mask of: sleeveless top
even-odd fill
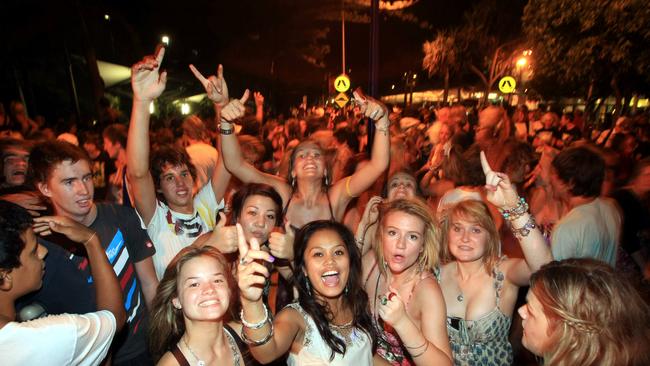
[[[248,347],[239,336],[236,331],[226,324],[223,324],[224,330],[233,338],[241,356],[242,361],[244,366],[258,366],[259,364],[252,356]],[[180,366],[189,366],[191,365],[187,359],[178,346],[178,344],[174,344],[170,351]]]
[[[329,195],[329,191],[324,192],[326,193],[327,201],[330,214],[330,220],[332,221],[336,221],[335,218]],[[282,216],[286,221],[286,215],[288,211],[289,206],[293,197],[293,191],[289,199],[282,212]],[[291,227],[294,231],[295,232],[299,230],[300,228],[293,225],[291,225]]]
[[[496,298],[496,305],[494,309],[476,320],[467,320],[457,317],[447,317],[447,328],[455,366],[470,366],[474,365],[491,366],[500,366],[513,365],[513,354],[512,347],[508,340],[509,331],[512,320],[511,316],[505,314],[499,309],[500,295],[505,276],[499,269],[497,265],[507,257],[503,256],[493,270],[494,287]],[[438,267],[435,272],[436,277],[440,283],[440,270]]]
[[[351,328],[350,333],[346,335],[333,328],[330,328],[334,334],[345,342],[346,348],[345,354],[334,353],[334,357],[330,362],[330,357],[332,353],[331,349],[322,337],[312,317],[297,303],[293,303],[286,306],[299,312],[303,318],[305,323],[305,331],[302,344],[302,348],[298,354],[290,352],[287,361],[287,365],[292,366],[323,366],[327,365],[336,366],[364,366],[373,364],[372,346],[372,342],[369,336],[362,330],[355,328]]]
[[[373,309],[373,323],[377,330],[377,354],[394,366],[410,366],[415,364],[410,354],[403,344],[396,331],[391,327],[382,321]],[[425,274],[425,276],[420,278],[414,283],[410,293],[405,303],[405,308],[407,308],[417,285],[423,280],[427,278],[432,277],[431,274]],[[377,292],[381,275],[381,271],[375,286],[375,294],[372,308],[376,310],[378,296]],[[364,288],[377,266],[376,260],[368,275],[365,280]]]

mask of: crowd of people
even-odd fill
[[[19,102],[11,103],[11,115],[0,118],[0,173],[0,351],[3,364],[112,365],[506,365],[542,362],[546,365],[650,365],[650,125],[647,114],[620,117],[609,129],[589,129],[579,110],[558,114],[547,108],[487,106],[481,109],[459,105],[402,109],[388,106],[356,89],[351,107],[303,106],[288,118],[268,114],[263,94],[246,92],[232,99],[220,64],[215,75],[205,77],[195,66],[188,66],[212,103],[212,112],[164,122],[151,117],[148,106],[165,91],[168,74],[160,69],[166,49],[161,47],[132,67],[133,104],[129,122],[114,120],[101,131],[66,131],[57,136],[41,122],[30,121]],[[538,358],[527,358],[522,346]]]

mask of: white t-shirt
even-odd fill
[[[556,261],[568,258],[593,258],[606,262],[615,267],[617,250],[621,232],[622,219],[617,207],[613,200],[606,198],[596,198],[592,202],[575,207],[556,224],[552,233],[551,247],[553,256]]]
[[[0,363],[5,366],[44,365],[98,365],[106,357],[116,330],[116,321],[114,316],[108,309],[82,315],[68,314],[54,315],[22,323],[10,322],[0,329]]]
[[[154,245],[156,252],[153,256],[154,265],[158,279],[161,279],[168,264],[180,250],[190,245],[201,235],[210,231],[215,227],[216,217],[216,212],[224,206],[224,201],[217,202],[210,181],[195,195],[193,200],[194,214],[184,214],[172,211],[165,203],[157,201],[155,213],[146,229],[148,234]]]

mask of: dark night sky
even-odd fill
[[[4,0],[0,6],[3,34],[10,36],[0,52],[0,101],[4,102],[17,97],[15,74],[24,82],[26,99],[33,109],[41,109],[54,103],[69,107],[69,80],[66,75],[65,46],[72,55],[77,87],[82,96],[90,89],[84,62],[82,17],[86,24],[88,44],[93,47],[99,59],[128,66],[152,51],[162,34],[168,34],[172,41],[164,66],[178,83],[187,87],[180,90],[180,94],[189,95],[201,92],[200,85],[191,81],[193,77],[187,68],[188,63],[195,63],[205,74],[215,69],[218,63],[223,63],[233,96],[248,87],[274,95],[279,100],[294,103],[303,93],[315,97],[325,90],[327,74],[336,75],[341,72],[340,10],[342,0],[240,0],[236,1],[208,0],[177,1],[163,0],[123,0],[107,1],[61,0],[47,1],[25,0]],[[422,42],[433,38],[436,31],[460,24],[463,13],[477,1],[463,0],[451,1],[421,0],[414,5],[397,13],[382,12],[380,27],[380,90],[387,91],[391,83],[398,84],[402,74],[409,70],[421,72]],[[347,24],[347,66],[354,84],[367,87],[369,51],[369,1],[346,0],[347,16],[352,19]],[[315,56],[316,62],[307,62],[304,55]],[[424,81],[425,85],[440,82],[436,79]],[[104,14],[110,14],[110,21],[104,21]],[[328,46],[330,52],[320,52]]]

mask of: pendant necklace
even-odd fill
[[[185,346],[189,351],[193,357],[194,357],[197,362],[197,366],[205,366],[206,364],[204,360],[199,359],[199,358],[190,347],[183,337],[182,336],[181,340]]]
[[[235,341],[230,333],[224,328],[224,332],[226,337],[233,356],[233,365],[238,366],[240,362],[241,355]],[[182,336],[181,340],[186,347],[197,362],[196,366],[206,366],[206,362],[198,357],[194,351],[190,347],[189,345]]]

